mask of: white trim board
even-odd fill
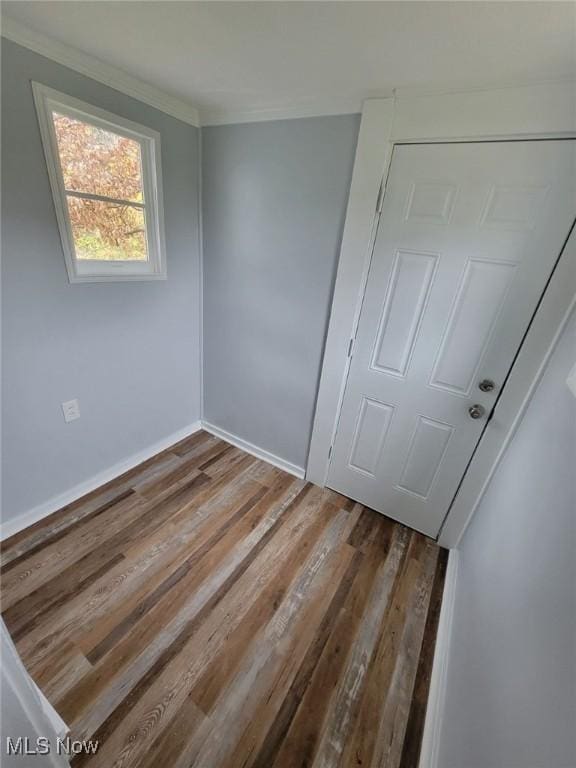
[[[448,665],[452,635],[459,560],[459,550],[453,549],[449,554],[438,627],[437,632],[433,663],[419,763],[419,768],[440,768],[438,763],[441,733],[445,704],[447,681]]]
[[[4,540],[35,523],[130,470],[164,450],[200,430],[202,426],[200,421],[196,421],[164,438],[82,482],[11,520],[4,523],[0,526],[0,540]]]
[[[200,127],[199,113],[196,108],[185,101],[171,95],[119,69],[73,47],[50,38],[2,14],[0,32],[1,36],[69,68],[106,85],[193,126]]]
[[[187,437],[202,429],[216,436],[250,454],[299,478],[304,479],[304,469],[221,428],[207,422],[196,421],[109,468],[100,472],[83,482],[24,513],[0,525],[0,540],[4,540],[35,523],[130,470]]]
[[[322,366],[306,473],[307,480],[320,486],[325,486],[329,467],[328,457],[335,433],[349,367],[349,341],[353,338],[360,313],[361,301],[366,283],[378,218],[376,214],[378,197],[391,155],[392,147],[390,139],[393,126],[395,107],[394,99],[374,99],[364,102],[349,196]]]
[[[479,137],[486,133],[494,133],[494,110],[498,110],[498,130],[506,137],[510,128],[536,135],[544,131],[554,132],[560,114],[563,122],[568,124],[571,119],[576,87],[574,81],[568,79],[538,83],[515,83],[496,88],[490,87],[420,89],[416,87],[399,88],[363,99],[359,97],[344,97],[340,99],[318,99],[309,103],[241,109],[209,108],[200,110],[201,126],[211,126],[361,113],[365,104],[396,100],[393,139],[404,142],[419,141],[433,134],[437,142],[447,137],[452,141],[458,140],[454,130],[455,125],[461,124],[463,140],[470,140],[470,126]],[[519,125],[516,119],[521,112],[523,124]],[[572,91],[572,98],[567,98],[568,91]]]
[[[40,737],[49,739],[51,750],[41,762],[42,766],[51,766],[55,768],[69,768],[70,764],[66,756],[57,751],[57,740],[67,734],[68,728],[30,676],[21,659],[9,633],[4,621],[0,618],[0,656],[2,660],[0,675],[0,686],[4,695],[15,703],[16,727],[30,734],[30,741]],[[19,733],[10,734],[16,738]]]
[[[63,739],[70,733],[70,729],[66,723],[62,718],[37,684],[32,680],[35,689],[45,715],[59,738]]]
[[[279,107],[266,107],[242,110],[216,109],[200,110],[188,101],[169,94],[158,88],[70,45],[55,40],[7,16],[2,14],[0,32],[1,36],[36,53],[106,85],[195,127],[291,119],[359,113],[361,109],[361,98],[346,98],[327,101],[319,100],[312,103]]]
[[[304,468],[287,461],[278,456],[247,441],[240,437],[204,420],[202,423],[202,429],[248,453],[291,474],[300,479],[304,478]]]
[[[325,101],[319,100],[313,103],[300,105],[277,107],[265,107],[242,110],[212,109],[201,110],[201,126],[206,127],[233,124],[295,119],[328,116],[336,116],[350,114],[359,114],[362,109],[361,99],[351,98],[344,98],[336,101]]]
[[[559,138],[574,135],[576,128],[575,108],[576,102],[576,82],[564,81],[487,90],[421,95],[397,94],[391,140],[398,143],[446,141],[457,141],[544,138]]]
[[[69,68],[130,96],[195,127],[303,118],[357,113],[361,111],[363,95],[330,99],[320,98],[310,102],[243,109],[210,108],[200,109],[186,99],[175,96],[89,54],[75,47],[56,40],[22,23],[2,14],[0,32],[1,36]],[[406,87],[393,90],[399,98],[399,115],[398,126],[403,127],[405,118],[415,130],[416,136],[404,138],[412,141],[429,125],[430,107],[440,97],[459,104],[461,109],[469,112],[468,120],[475,120],[479,132],[492,117],[493,94],[500,94],[499,108],[502,123],[514,118],[515,100],[524,98],[531,115],[528,122],[532,124],[536,118],[542,126],[550,122],[558,105],[563,109],[565,114],[569,114],[572,104],[561,97],[568,81],[563,80],[546,83],[509,83],[498,89],[476,85],[468,89],[447,85],[431,88]],[[433,110],[437,128],[443,122],[454,120],[450,117],[443,118],[441,110]],[[549,95],[546,105],[538,98],[534,101],[534,94],[543,93],[546,88]],[[373,100],[390,98],[390,93],[381,92],[370,96]],[[446,135],[453,135],[452,126],[447,124]],[[484,100],[489,109],[481,107]]]
[[[486,429],[442,527],[438,541],[444,547],[458,547],[488,486],[530,403],[558,341],[576,307],[576,225],[572,230],[560,259],[545,291],[510,373],[492,418],[493,429]]]

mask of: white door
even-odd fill
[[[525,332],[573,222],[576,211],[576,144],[575,140],[403,145],[395,147],[329,469],[328,486],[434,538],[437,534],[502,387]]]

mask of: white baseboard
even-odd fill
[[[201,429],[201,422],[197,421],[171,434],[141,451],[117,463],[111,467],[98,473],[85,481],[20,515],[16,518],[3,523],[0,527],[0,540],[6,539],[99,487],[112,480],[176,443]]]
[[[448,665],[453,624],[459,556],[458,550],[452,549],[449,554],[444,590],[437,634],[433,664],[420,757],[419,768],[439,768],[439,753],[441,732],[445,707]]]
[[[54,707],[46,697],[42,691],[32,679],[31,681],[35,689],[43,711],[46,717],[51,724],[58,738],[64,739],[69,734],[70,730],[68,726],[58,713]]]
[[[12,737],[18,737],[20,731],[28,733],[32,742],[41,737],[49,739],[51,748],[47,756],[41,761],[26,761],[29,766],[34,764],[56,768],[70,768],[70,764],[65,755],[57,751],[57,738],[68,734],[68,727],[49,703],[29,674],[21,659],[4,622],[0,618],[0,653],[2,661],[0,669],[0,683],[3,698],[10,702],[9,707],[13,707],[14,713],[18,713],[17,726],[17,733],[12,733]],[[3,722],[2,741],[5,738]],[[10,764],[17,765],[15,760]]]
[[[202,425],[202,429],[228,442],[244,451],[297,477],[303,480],[305,473],[304,468],[287,461],[278,456],[247,441],[217,426],[203,420]]]

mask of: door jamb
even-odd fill
[[[394,145],[404,143],[424,143],[576,138],[576,89],[572,82],[495,90],[366,100],[364,104],[323,361],[305,479],[323,487],[326,483],[331,449],[334,439],[371,258],[379,215],[378,203],[382,198]],[[573,305],[574,299],[570,278],[576,276],[576,235],[573,231],[544,294],[490,422],[484,432],[437,539],[443,547],[456,547],[515,429],[541,374],[544,365]]]

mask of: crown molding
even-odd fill
[[[537,82],[518,81],[499,84],[475,85],[467,87],[447,84],[434,88],[413,86],[396,88],[387,91],[371,92],[329,100],[318,100],[304,103],[271,107],[240,109],[213,108],[200,110],[200,121],[202,126],[213,126],[257,122],[350,114],[361,114],[362,105],[366,100],[395,98],[404,104],[417,105],[429,99],[452,96],[466,96],[481,99],[483,94],[493,95],[498,92],[505,96],[523,91],[542,94],[564,91],[567,95],[575,86],[575,81],[571,77]]]
[[[323,99],[302,103],[271,107],[259,107],[244,109],[209,108],[200,110],[187,101],[173,96],[123,71],[69,45],[55,40],[13,19],[2,14],[0,32],[1,36],[172,116],[195,127],[292,119],[362,113],[362,102],[368,98],[388,98],[394,95],[402,101],[418,103],[422,97],[455,94],[471,94],[498,90],[539,87],[553,90],[555,86],[574,86],[574,81],[569,78],[535,83],[513,82],[465,87],[446,84],[438,88],[400,87],[391,92],[366,93],[335,99]]]
[[[200,127],[199,111],[187,102],[172,96],[153,86],[123,71],[73,47],[50,38],[2,14],[0,32],[1,36],[69,68],[108,86],[193,126]]]
[[[316,101],[312,103],[291,106],[260,108],[241,110],[214,109],[200,110],[201,126],[216,126],[220,125],[259,122],[326,116],[331,116],[361,113],[363,98],[344,98],[339,100],[325,101]]]

